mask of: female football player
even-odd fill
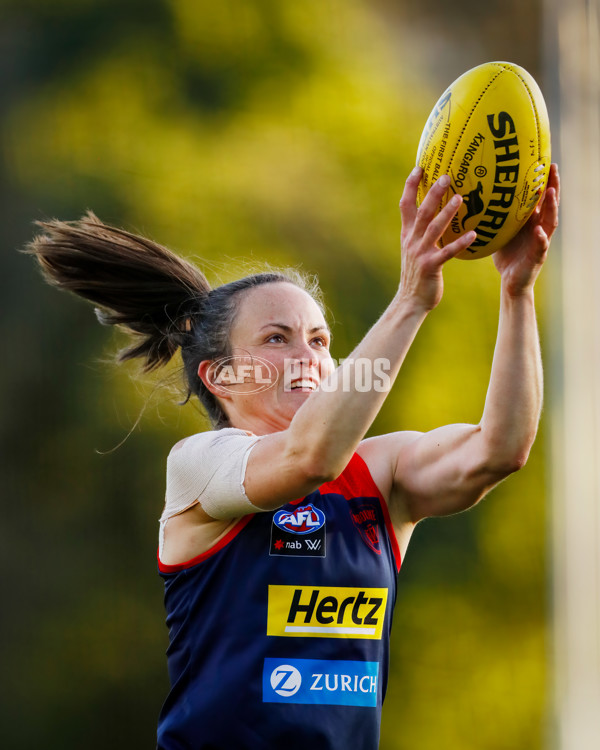
[[[96,304],[101,321],[126,327],[135,337],[121,359],[140,358],[148,370],[166,363],[179,349],[183,360],[188,397],[199,397],[215,429],[188,437],[173,447],[167,462],[166,501],[160,521],[158,565],[165,584],[171,689],[160,715],[157,746],[162,750],[375,749],[378,745],[381,708],[386,690],[390,629],[399,567],[415,525],[424,517],[451,514],[471,507],[501,480],[524,465],[536,434],[542,401],[542,374],[533,289],[557,223],[559,179],[553,164],[546,193],[523,230],[493,258],[501,279],[499,328],[487,394],[479,424],[451,424],[427,433],[395,432],[365,439],[366,433],[382,406],[421,324],[442,298],[444,264],[475,241],[471,230],[441,249],[438,241],[461,205],[457,195],[436,213],[451,180],[441,176],[418,209],[415,200],[421,172],[416,168],[407,180],[400,206],[402,218],[400,284],[389,306],[349,357],[336,369],[329,352],[330,332],[317,294],[293,274],[261,273],[213,289],[195,266],[148,240],[105,225],[90,214],[76,222],[48,221],[30,245],[49,281]]]

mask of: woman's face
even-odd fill
[[[299,407],[333,370],[334,366],[329,350],[330,332],[320,308],[308,293],[290,283],[278,282],[258,286],[244,293],[231,331],[230,342],[232,356],[230,372],[237,373],[233,383],[226,388],[221,399],[232,426],[248,430],[258,435],[286,429]]]

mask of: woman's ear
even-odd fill
[[[214,360],[203,360],[198,367],[198,376],[211,394],[220,399],[230,400],[231,394],[227,386],[231,385],[231,379],[229,369],[220,367]]]

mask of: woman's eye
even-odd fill
[[[279,343],[283,342],[283,337],[279,334],[273,334],[266,340],[270,343]]]
[[[327,342],[324,338],[320,337],[313,339],[313,344],[315,344],[320,347],[327,347]]]

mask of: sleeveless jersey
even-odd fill
[[[363,460],[356,453],[341,476],[314,492],[275,511],[245,516],[210,550],[182,565],[158,565],[165,584],[165,602],[170,639],[167,653],[171,689],[158,721],[158,749],[165,750],[374,750],[378,747],[381,709],[387,685],[389,641],[400,555],[385,503]]]

